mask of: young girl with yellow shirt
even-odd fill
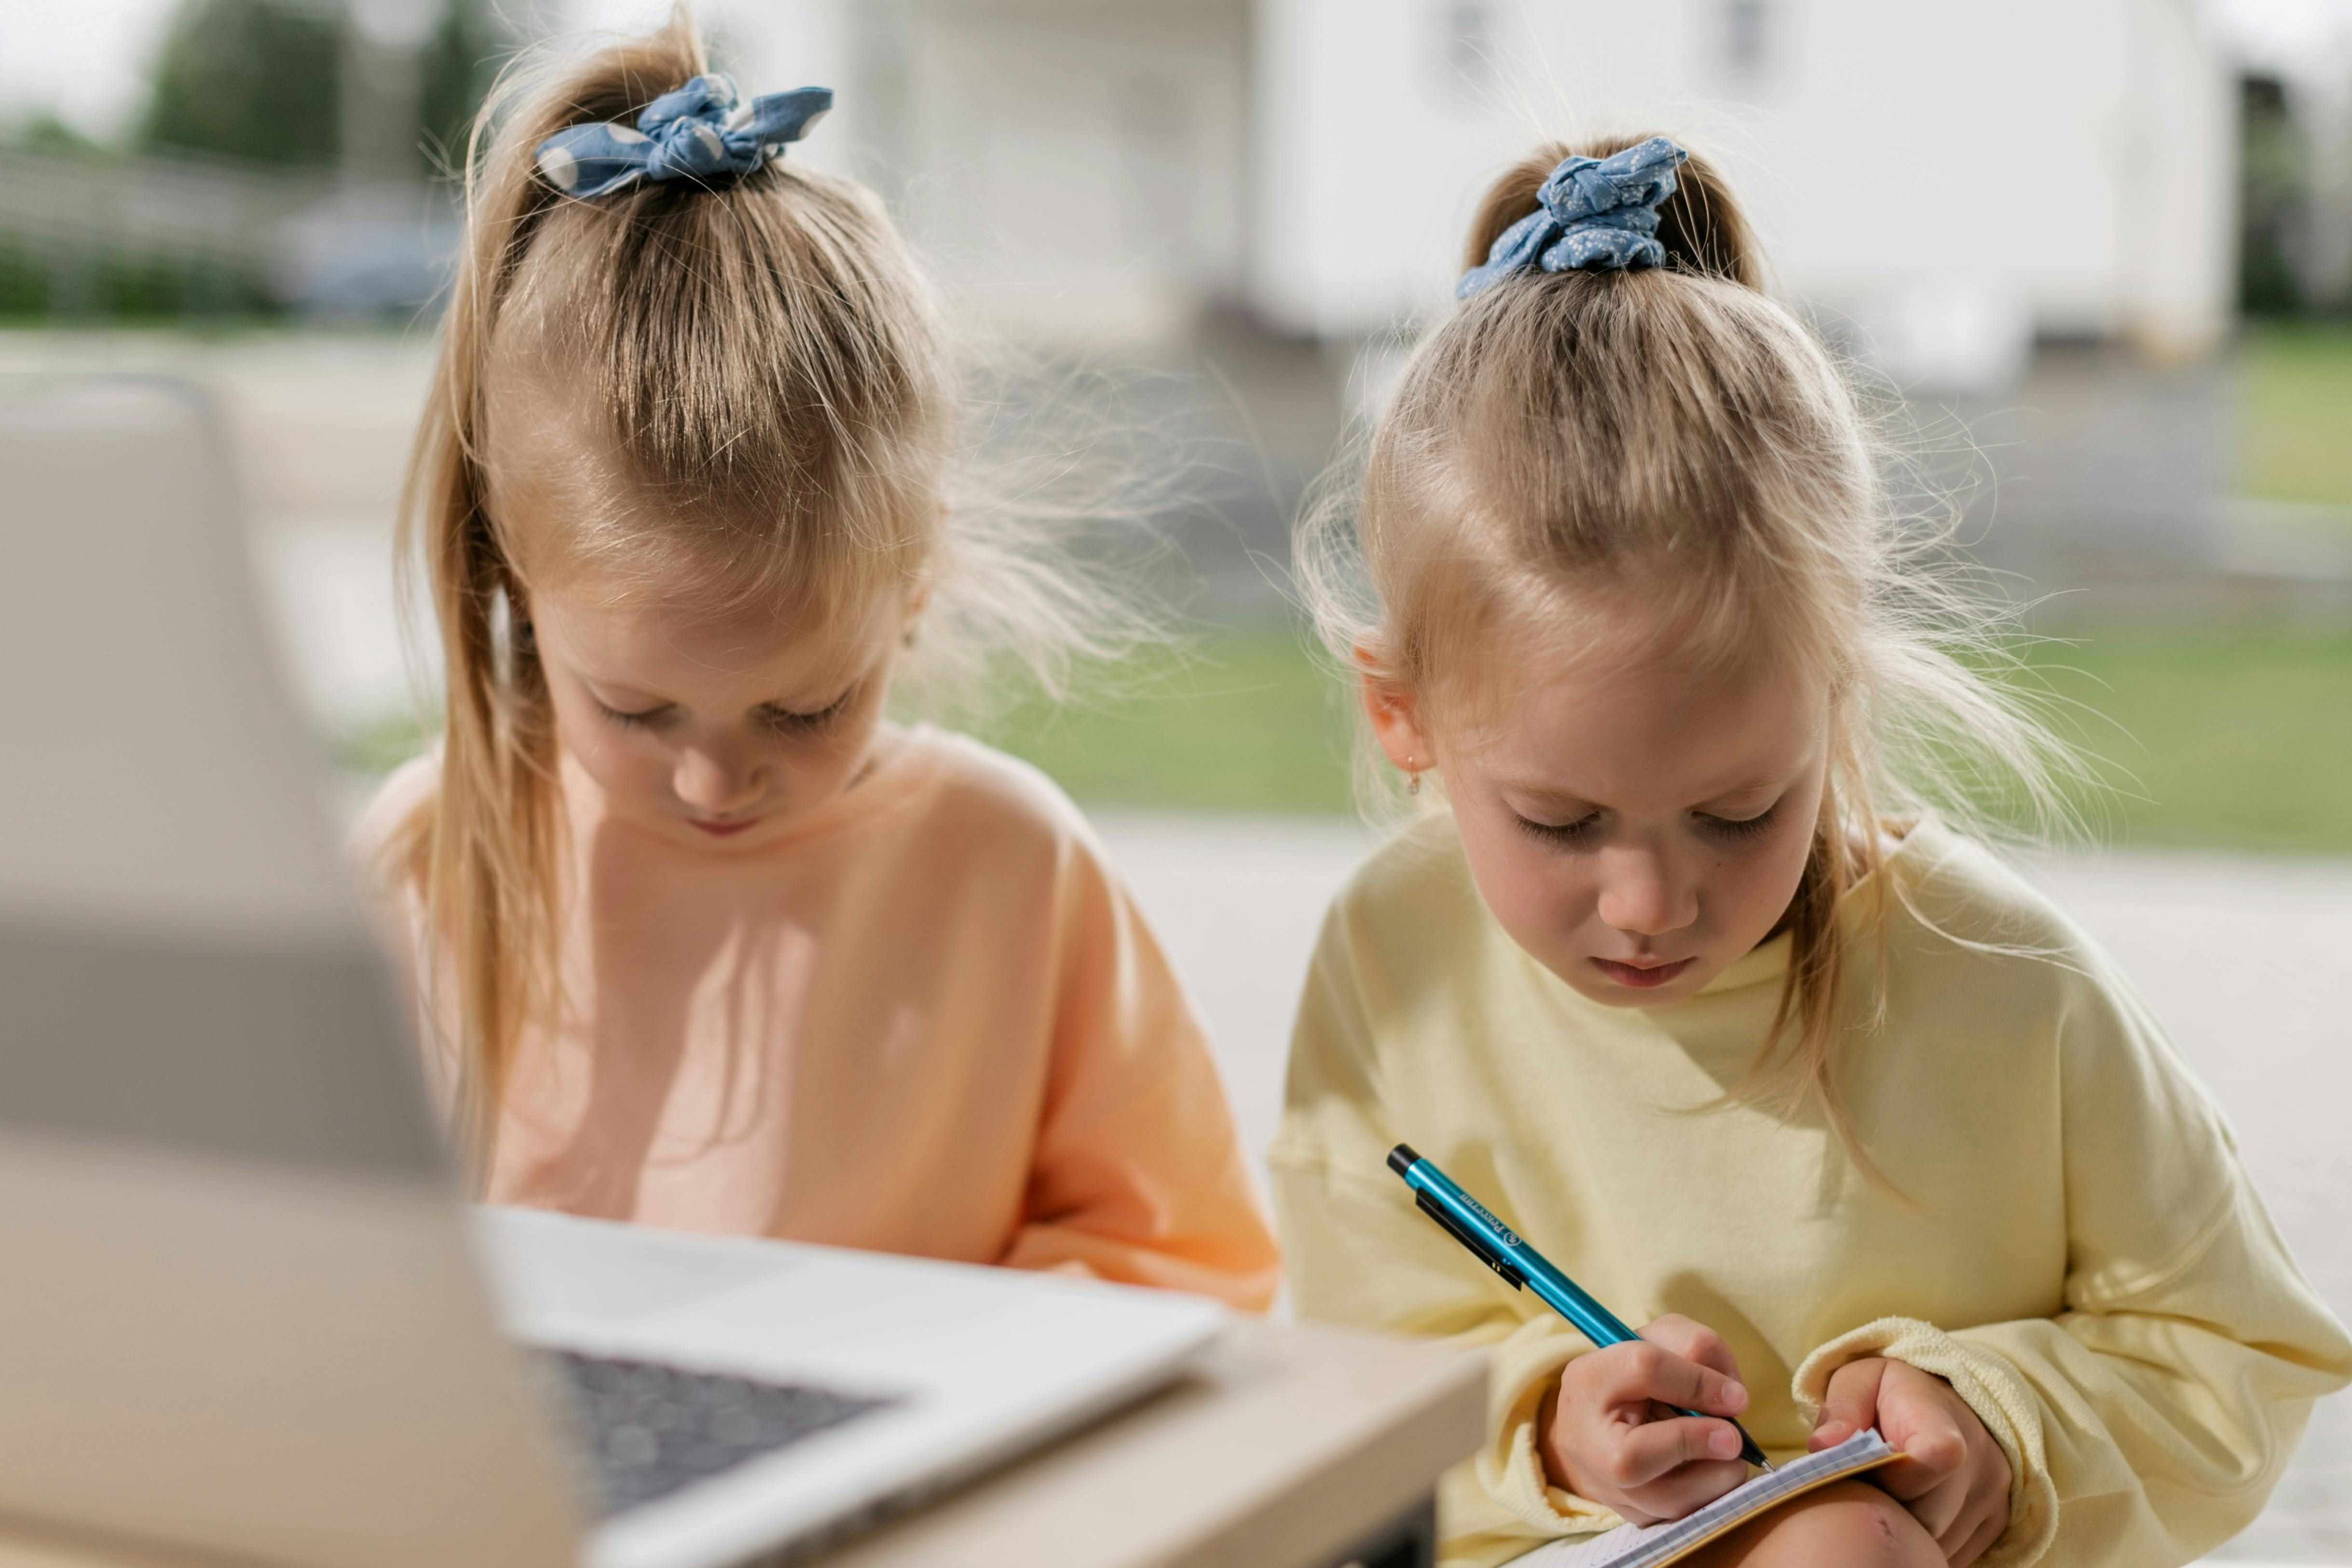
[[[2352,1379],[2352,1345],[2283,1249],[2216,1112],[2111,962],[2046,900],[1960,829],[1966,796],[2006,779],[2019,800],[2053,803],[2067,756],[1982,670],[1995,623],[1938,579],[1891,507],[1865,423],[1836,366],[1792,314],[1760,291],[1759,254],[1728,190],[1706,163],[1660,139],[1540,152],[1506,174],[1483,203],[1458,308],[1419,348],[1376,432],[1358,506],[1309,524],[1301,559],[1327,642],[1354,666],[1377,749],[1434,808],[1373,855],[1330,911],[1301,1001],[1273,1178],[1295,1300],[1302,1314],[1492,1347],[1492,1439],[1442,1492],[1447,1563],[1497,1564],[1551,1539],[1681,1516],[1744,1479],[1733,1416],[1777,1458],[1876,1426],[1908,1458],[1781,1510],[1706,1550],[1708,1563],[2151,1568],[2193,1561],[2258,1512],[2318,1397]],[[1642,1342],[1601,1350],[1483,1268],[1417,1212],[1383,1162],[1395,1143],[1413,1144],[1621,1315],[1652,1319]]]
[[[1186,1289],[1258,1309],[1273,1295],[1277,1263],[1197,1019],[1135,904],[1070,801],[1038,772],[950,731],[885,721],[885,696],[908,675],[967,674],[1016,654],[1046,673],[1107,625],[1097,594],[1034,526],[957,500],[960,399],[929,287],[872,193],[785,156],[832,97],[817,88],[740,102],[684,23],[530,79],[492,110],[469,191],[469,231],[413,481],[412,544],[427,562],[447,674],[443,744],[389,781],[362,831],[412,939],[436,1078],[485,1198],[704,1231],[778,1237]]]

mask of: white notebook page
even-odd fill
[[[1885,1464],[1900,1455],[1874,1429],[1867,1429],[1836,1445],[1762,1474],[1678,1521],[1647,1526],[1626,1525],[1600,1535],[1561,1540],[1515,1559],[1512,1568],[1661,1568],[1748,1520],[1803,1492]]]

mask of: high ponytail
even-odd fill
[[[404,599],[413,601],[421,566],[439,631],[446,677],[438,787],[384,845],[386,880],[414,889],[423,912],[425,1019],[454,1060],[453,1136],[476,1191],[487,1181],[499,1104],[516,1043],[529,1022],[555,1009],[556,873],[560,847],[551,701],[526,618],[513,545],[491,519],[484,460],[489,357],[513,284],[545,214],[564,198],[535,174],[530,150],[566,125],[630,118],[656,97],[704,69],[702,43],[683,16],[651,37],[617,43],[557,74],[511,67],[498,81],[470,132],[464,172],[467,233],[445,319],[436,375],[414,446],[403,499],[396,556]]]

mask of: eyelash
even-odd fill
[[[824,709],[814,713],[802,713],[773,707],[759,709],[760,723],[772,733],[785,737],[803,736],[823,730],[848,708],[856,695],[854,689]],[[625,728],[652,728],[670,711],[667,706],[635,712],[618,710],[599,701],[596,705],[605,717]]]
[[[1776,802],[1756,816],[1743,820],[1733,820],[1702,814],[1700,820],[1706,831],[1734,841],[1745,840],[1760,836],[1774,824],[1780,805]]]
[[[635,712],[628,712],[614,708],[599,701],[596,705],[604,716],[624,727],[635,728],[651,727],[667,710],[666,706]]]
[[[821,731],[840,716],[852,704],[856,695],[855,688],[816,713],[802,713],[778,708],[764,708],[759,711],[761,723],[773,733],[787,737],[804,736]]]
[[[1539,822],[1521,816],[1516,818],[1521,828],[1538,840],[1558,846],[1575,845],[1590,838],[1599,821],[1599,813],[1592,813],[1568,823],[1558,824]]]
[[[1540,822],[1515,814],[1515,819],[1522,829],[1538,840],[1558,846],[1574,846],[1590,841],[1600,821],[1600,813],[1592,813],[1568,823],[1556,824]],[[1725,819],[1702,813],[1695,813],[1703,830],[1731,841],[1743,841],[1763,835],[1774,823],[1779,809],[1777,802],[1756,816],[1746,820]]]

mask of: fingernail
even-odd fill
[[[1737,1383],[1730,1383],[1722,1401],[1730,1412],[1736,1414],[1745,1409],[1748,1402],[1748,1396],[1743,1385]]]
[[[1728,1458],[1737,1457],[1740,1450],[1741,1445],[1737,1432],[1727,1427],[1721,1427],[1712,1432],[1709,1437],[1709,1451],[1717,1458]]]

